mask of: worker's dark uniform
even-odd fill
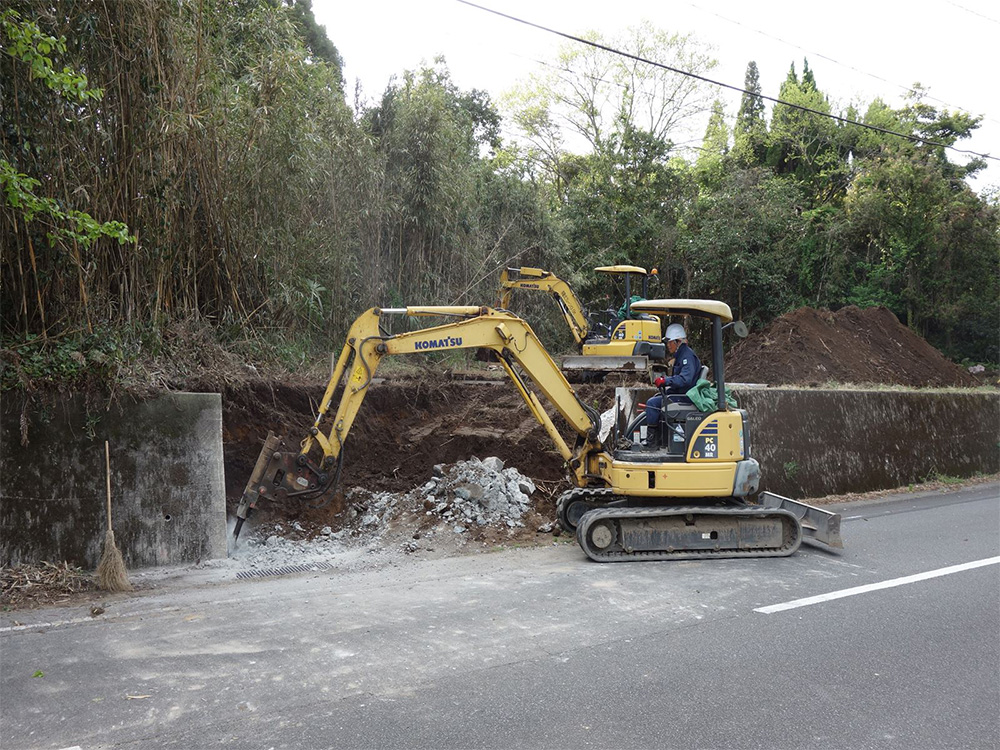
[[[684,394],[696,384],[701,370],[701,362],[687,343],[681,343],[674,355],[674,362],[671,376],[666,378],[664,386],[668,395],[677,394]],[[653,429],[659,422],[663,397],[659,392],[646,401],[646,424]]]

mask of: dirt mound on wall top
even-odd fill
[[[835,312],[804,307],[780,316],[762,331],[753,333],[730,351],[726,358],[726,379],[730,382],[764,383],[772,385],[819,385],[830,382],[861,384],[887,384],[909,386],[974,386],[979,383],[961,367],[948,360],[922,338],[900,323],[892,312],[882,307],[862,309],[849,306]]]

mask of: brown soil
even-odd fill
[[[819,385],[827,383],[879,384],[926,387],[975,386],[980,383],[964,369],[948,360],[922,338],[900,323],[892,312],[882,307],[862,309],[851,305],[835,312],[804,307],[781,316],[762,331],[752,334],[732,349],[726,357],[726,375],[729,382],[762,383],[772,385]]]

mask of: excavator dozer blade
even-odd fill
[[[648,366],[648,359],[645,355],[632,356],[570,355],[560,358],[560,366],[565,371],[587,371],[592,370],[610,372],[618,371],[633,372],[644,372]]]
[[[801,523],[803,535],[808,538],[824,543],[833,548],[843,548],[843,544],[840,534],[840,526],[841,518],[839,514],[766,491],[759,494],[759,502],[766,508],[787,510],[794,514]]]

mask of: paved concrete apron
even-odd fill
[[[997,746],[1000,642],[997,593],[1000,571],[1000,488],[994,484],[968,490],[843,507],[845,550],[836,554],[805,545],[793,558],[594,565],[571,544],[403,564],[361,573],[336,572],[208,585],[177,581],[150,595],[109,599],[106,613],[92,619],[85,608],[54,608],[28,613],[6,613],[1,621],[0,744],[5,748],[202,746],[278,747],[749,746]],[[869,585],[883,586],[771,613],[772,606]],[[974,562],[979,564],[911,581],[902,579]]]

